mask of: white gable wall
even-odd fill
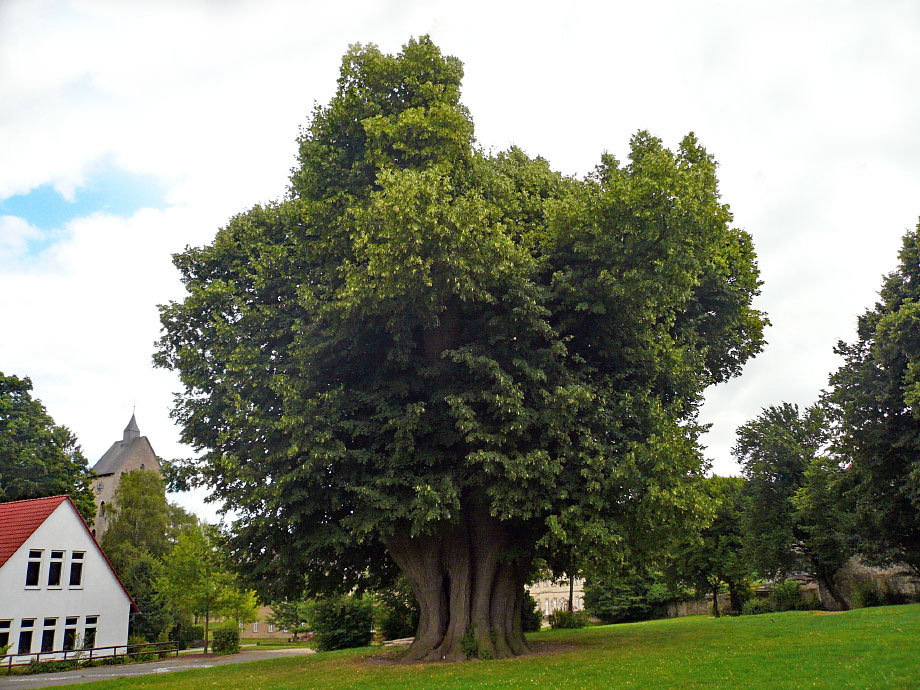
[[[130,601],[70,502],[64,500],[0,569],[0,621],[11,620],[8,655],[17,653],[22,619],[34,619],[31,653],[40,652],[45,618],[56,618],[54,650],[63,649],[66,618],[77,617],[77,636],[84,641],[87,616],[97,616],[95,648],[127,644]],[[48,587],[49,564],[52,551],[65,551],[60,586],[55,588]],[[28,589],[25,582],[31,550],[42,550],[38,587]],[[81,586],[69,587],[73,552],[84,552]]]

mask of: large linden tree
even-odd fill
[[[673,153],[646,132],[635,135],[625,164],[607,155],[585,180],[564,177],[517,149],[493,155],[476,146],[470,114],[460,101],[461,63],[422,37],[390,56],[371,46],[354,46],[343,59],[337,92],[326,107],[317,107],[299,140],[299,159],[283,201],[253,208],[232,219],[209,246],[188,249],[174,258],[189,292],[184,301],[164,306],[156,364],[178,370],[184,386],[173,412],[200,456],[181,469],[234,511],[233,546],[251,582],[272,595],[344,590],[405,573],[421,605],[421,621],[407,660],[516,655],[528,650],[520,625],[525,582],[535,558],[598,554],[611,560],[641,553],[698,514],[696,483],[703,470],[695,415],[705,387],[732,377],[763,345],[764,316],[750,305],[760,285],[750,236],[730,226],[731,213],[719,200],[714,161],[690,134]]]

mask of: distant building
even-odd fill
[[[141,435],[134,414],[123,432],[123,440],[114,442],[92,469],[97,476],[91,481],[97,510],[93,535],[99,540],[110,524],[106,506],[110,506],[122,474],[134,470],[149,470],[162,474],[162,468],[147,437]]]
[[[30,654],[63,650],[90,649],[127,644],[129,613],[137,608],[68,496],[62,496],[0,503],[0,647],[11,645],[7,655],[13,656],[13,663],[26,663]]]
[[[240,634],[241,638],[275,639],[286,639],[292,637],[293,633],[286,629],[277,626],[269,621],[273,616],[273,611],[271,607],[262,605],[258,608],[256,621],[240,626]]]
[[[569,592],[569,579],[539,581],[526,587],[528,591],[536,601],[545,619],[555,610],[568,610]],[[575,578],[573,590],[573,610],[578,611],[584,608],[584,580],[580,578]]]

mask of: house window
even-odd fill
[[[258,632],[258,622],[254,622],[253,625],[253,633]]]
[[[12,620],[0,620],[0,647],[6,647],[9,643],[9,637]]]
[[[76,628],[79,617],[75,616],[73,617],[67,617],[65,620],[65,625],[63,645],[63,649],[69,651],[75,649],[76,637]]]
[[[43,551],[41,550],[30,550],[27,568],[26,581],[26,587],[38,587],[39,581],[41,562]]]
[[[96,635],[98,616],[86,616],[86,624],[84,634],[84,640],[83,649],[92,649],[95,645]]]
[[[78,587],[82,586],[83,562],[84,556],[84,552],[73,552],[71,559],[71,563],[69,583],[70,587]]]
[[[48,587],[54,587],[59,588],[61,585],[61,578],[63,563],[64,551],[61,550],[57,551],[52,550],[50,558],[48,576]]]
[[[270,623],[268,625],[268,631],[269,633],[273,633],[274,631],[274,624]]]
[[[22,619],[20,627],[20,632],[17,651],[17,654],[29,654],[31,651],[33,628],[35,620],[33,619]]]
[[[45,618],[43,622],[43,631],[40,652],[50,652],[54,650],[55,630],[57,619],[55,618]]]

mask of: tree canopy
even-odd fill
[[[752,565],[761,576],[780,579],[797,570],[807,570],[823,585],[841,608],[848,609],[848,604],[836,586],[835,575],[854,552],[846,533],[849,524],[837,480],[838,464],[827,451],[829,439],[825,408],[817,404],[800,411],[797,405],[784,403],[765,409],[757,418],[739,427],[733,452],[747,481],[744,491],[748,501],[745,523],[746,549]]]
[[[739,614],[743,604],[745,580],[751,575],[751,569],[745,556],[744,513],[743,489],[745,482],[741,477],[725,477],[714,475],[704,481],[705,493],[711,502],[713,513],[712,522],[697,534],[688,534],[673,555],[670,569],[672,578],[695,588],[699,594],[711,593],[713,597],[713,614],[719,616],[718,594],[724,584],[728,588],[733,611]]]
[[[31,397],[32,384],[31,379],[0,373],[0,502],[68,494],[87,523],[93,525],[96,509],[90,486],[91,471],[73,433],[65,427],[56,425],[40,401]]]
[[[920,411],[920,227],[906,233],[899,255],[899,267],[885,278],[875,307],[859,317],[856,340],[849,344],[840,341],[835,351],[844,358],[844,365],[830,378],[831,388],[827,397],[835,422],[834,448],[846,466],[846,481],[856,520],[859,552],[872,562],[888,565],[895,563],[907,564],[916,573],[920,573]]]
[[[189,296],[160,308],[164,331],[154,361],[179,372],[184,388],[174,410],[185,440],[203,453],[183,468],[238,512],[232,544],[252,580],[269,599],[354,587],[404,571],[422,607],[419,629],[407,658],[462,658],[472,647],[460,643],[468,634],[483,655],[504,656],[526,651],[520,625],[523,585],[534,557],[569,551],[640,552],[698,513],[696,483],[703,474],[696,414],[705,387],[732,377],[762,347],[764,316],[751,306],[760,284],[750,236],[730,226],[731,212],[719,199],[715,162],[691,133],[672,151],[645,131],[632,137],[628,162],[606,154],[586,180],[565,177],[516,148],[492,155],[476,146],[470,114],[460,101],[461,64],[424,37],[387,56],[373,46],[355,46],[344,56],[336,94],[327,106],[318,106],[299,140],[299,159],[284,200],[254,207],[232,219],[211,244],[175,255]]]

